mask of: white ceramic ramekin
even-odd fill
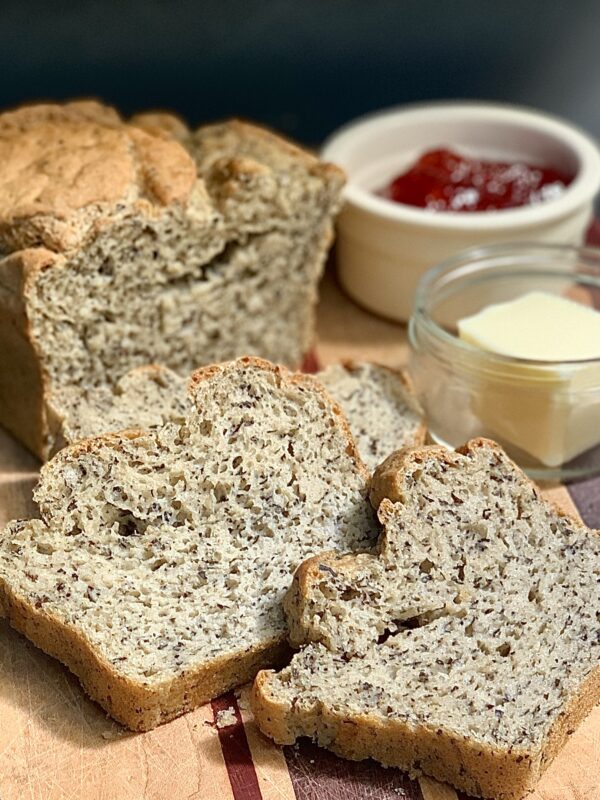
[[[379,314],[395,320],[407,321],[411,314],[415,289],[421,276],[431,266],[468,247],[511,241],[581,244],[593,212],[593,200],[600,186],[600,154],[595,141],[578,129],[549,115],[508,105],[455,102],[400,107],[356,120],[338,131],[325,144],[321,157],[342,167],[348,175],[344,206],[338,221],[337,252],[338,274],[343,287],[358,303]],[[445,146],[470,155],[552,166],[575,175],[573,181],[560,197],[517,209],[482,212],[435,212],[392,202],[375,193],[415,161],[423,151]]]

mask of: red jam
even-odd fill
[[[438,149],[425,152],[408,171],[398,176],[382,191],[382,195],[395,202],[436,211],[448,211],[473,212],[514,208],[534,204],[560,196],[565,189],[572,181],[572,177],[552,168],[532,166],[521,162],[510,163],[489,161],[467,157],[446,149]]]

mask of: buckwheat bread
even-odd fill
[[[367,496],[367,472],[357,454],[342,414],[313,377],[294,374],[254,358],[196,371],[191,380],[191,409],[183,423],[169,421],[152,433],[139,430],[87,439],[64,449],[43,467],[35,495],[42,519],[11,522],[0,536],[0,609],[14,627],[73,670],[90,696],[116,719],[134,730],[150,729],[251,678],[260,667],[280,663],[286,651],[286,629],[281,602],[296,566],[321,549],[367,549],[376,539],[376,524]]]
[[[421,445],[425,443],[426,430],[423,411],[419,406],[409,378],[404,372],[373,363],[348,361],[342,364],[331,365],[318,374],[318,378],[341,407],[349,422],[360,456],[369,469],[373,470],[393,452],[404,447]]]
[[[315,375],[336,402],[341,406],[355,440],[360,456],[371,471],[392,452],[402,446],[422,444],[426,435],[423,414],[418,405],[408,378],[405,374],[376,364],[348,362],[342,365],[332,365]],[[132,427],[153,428],[168,420],[181,420],[188,403],[186,380],[167,368],[159,365],[136,368],[126,375],[113,387],[101,387],[83,392],[76,388],[66,388],[62,394],[62,404],[66,410],[63,428],[64,442],[57,442],[57,446],[73,443],[82,438]]]
[[[127,373],[114,386],[106,385],[82,391],[75,387],[68,387],[63,390],[61,400],[65,413],[62,428],[62,439],[56,441],[55,445],[57,450],[66,445],[73,444],[82,439],[129,429],[151,430],[160,427],[167,422],[183,423],[191,407],[191,400],[188,388],[189,380],[161,365],[149,365],[135,368]]]
[[[278,743],[292,743],[298,736],[308,736],[350,760],[373,757],[381,763],[445,781],[473,796],[515,800],[531,789],[574,728],[600,698],[600,536],[543,501],[537,489],[493,442],[475,439],[454,453],[437,446],[411,449],[394,454],[376,471],[370,496],[384,527],[377,554],[346,555],[326,554],[308,560],[298,569],[285,603],[293,643],[302,648],[282,672],[259,672],[253,690],[253,709],[260,728]]]
[[[342,173],[265,130],[235,121],[190,131],[165,116],[138,119],[135,125],[123,122],[113,109],[91,102],[26,107],[0,115],[0,300],[0,422],[44,460],[56,450],[69,423],[62,393],[71,386],[85,393],[102,386],[114,386],[129,369],[158,362],[185,376],[201,365],[249,354],[296,367],[312,344],[317,285],[331,237],[343,180]]]

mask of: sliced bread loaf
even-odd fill
[[[407,446],[415,446],[424,444],[426,433],[423,412],[417,401],[408,376],[402,371],[371,363],[349,361],[343,364],[331,365],[317,375],[320,380],[345,413],[362,459],[369,469],[373,470],[394,451]]]
[[[190,132],[166,118],[126,125],[113,110],[92,102],[33,106],[0,115],[0,309],[0,422],[44,460],[55,451],[69,425],[69,386],[87,392],[115,384],[131,368],[159,361],[184,376],[201,365],[249,354],[296,367],[312,344],[317,285],[331,237],[343,180],[341,172],[265,130],[235,121]]]
[[[375,472],[371,497],[384,527],[377,555],[340,556],[330,553],[308,560],[297,572],[285,603],[294,643],[303,647],[282,672],[260,672],[254,685],[253,711],[261,729],[279,743],[290,743],[300,736],[307,736],[351,760],[372,757],[386,765],[432,776],[476,796],[513,800],[531,789],[570,733],[600,697],[600,535],[553,509],[496,444],[476,439],[455,453],[434,446],[396,453]]]
[[[313,377],[294,374],[255,359],[245,359],[195,372],[191,386],[192,409],[183,423],[169,421],[154,432],[132,431],[85,440],[64,449],[43,467],[36,495],[42,519],[11,522],[0,536],[0,608],[11,624],[47,652],[64,662],[79,678],[87,692],[115,718],[132,729],[147,730],[252,677],[260,667],[280,662],[286,648],[286,629],[281,602],[296,567],[309,556],[327,547],[344,550],[370,547],[376,537],[376,523],[367,496],[368,475],[357,454],[342,414]]]

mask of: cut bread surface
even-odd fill
[[[425,437],[423,417],[406,376],[402,373],[372,363],[349,363],[330,366],[315,376],[340,406],[347,420],[361,458],[368,468],[372,470],[396,449],[411,444],[422,444]],[[137,368],[128,373],[113,387],[99,387],[90,391],[82,391],[74,387],[62,392],[62,405],[66,410],[63,430],[65,443],[72,443],[82,438],[132,427],[152,428],[170,419],[180,421],[187,407],[187,381],[166,367],[155,365]]]
[[[600,697],[600,535],[553,509],[496,444],[476,439],[455,454],[438,447],[403,451],[390,457],[375,473],[371,495],[384,527],[377,555],[341,556],[327,553],[300,566],[285,602],[293,643],[303,648],[280,673],[261,672],[255,683],[253,705],[261,730],[282,744],[304,735],[348,758],[373,757],[385,764],[431,775],[473,795],[513,800],[531,788],[570,732]]]
[[[369,469],[373,470],[393,452],[404,447],[424,444],[426,432],[423,412],[418,403],[407,375],[403,372],[372,363],[360,362],[348,362],[329,366],[318,374],[318,378],[342,408],[348,420],[361,457]]]
[[[322,548],[359,549],[372,545],[376,526],[367,498],[367,473],[356,453],[343,418],[313,377],[295,375],[254,358],[197,371],[192,379],[191,410],[183,423],[168,422],[153,432],[136,431],[84,440],[62,451],[43,468],[36,494],[42,519],[12,522],[0,537],[0,606],[11,623],[77,674],[88,692],[114,717],[133,729],[148,729],[253,676],[260,666],[280,661],[287,635],[281,601],[296,565]]]
[[[65,389],[62,394],[62,404],[65,411],[65,421],[63,425],[63,441],[57,441],[57,449],[85,438],[131,429],[154,429],[169,421],[183,423],[192,405],[188,387],[188,380],[160,364],[136,368],[128,372],[113,386],[104,386],[82,391],[76,387]]]

